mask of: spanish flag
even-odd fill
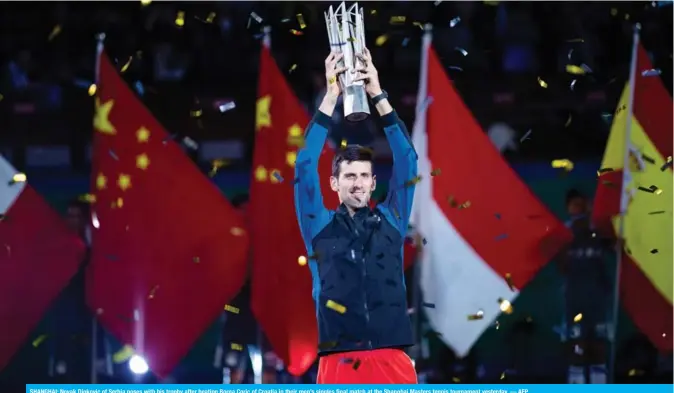
[[[657,72],[653,67],[644,48],[639,45],[636,52],[636,67],[633,78],[626,84],[616,111],[599,175],[599,182],[594,203],[593,220],[599,227],[616,235],[620,233],[621,194],[625,192],[623,229],[624,247],[622,253],[620,283],[620,300],[636,325],[661,351],[671,351],[673,347],[672,334],[673,328],[672,287],[673,283],[672,260],[672,135],[673,103]],[[626,141],[627,123],[630,119],[629,142]],[[628,105],[633,82],[633,105]],[[628,153],[628,166],[623,164]],[[627,183],[623,188],[623,178]]]

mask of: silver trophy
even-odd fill
[[[347,9],[343,1],[334,12],[332,6],[324,13],[331,50],[345,55],[337,66],[347,68],[347,70],[339,76],[339,82],[342,88],[344,113],[346,119],[355,122],[364,120],[370,115],[368,100],[363,81],[355,81],[359,74],[355,69],[362,67],[362,62],[355,56],[363,53],[365,45],[363,11],[356,3]]]

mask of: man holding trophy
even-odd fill
[[[332,51],[325,61],[327,92],[305,135],[305,146],[298,154],[296,162],[295,197],[296,212],[302,235],[308,252],[313,282],[313,297],[316,302],[319,336],[319,368],[317,383],[330,384],[412,384],[417,382],[414,365],[403,349],[414,344],[407,308],[403,268],[402,250],[411,210],[417,173],[417,156],[406,128],[393,109],[380,85],[378,75],[369,51],[365,48],[362,12],[356,5],[347,10],[343,2],[335,13],[330,7],[326,20]],[[369,207],[370,197],[376,186],[376,177],[373,173],[371,150],[357,145],[348,145],[337,152],[332,164],[331,189],[338,194],[341,205],[335,210],[327,210],[323,203],[318,175],[318,162],[331,126],[331,118],[340,93],[343,97],[345,118],[350,121],[361,121],[369,116],[368,98],[379,114],[393,154],[394,162],[387,198],[373,209]]]

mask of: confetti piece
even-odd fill
[[[528,138],[532,132],[532,129],[530,129],[520,138],[520,142],[521,144],[524,140],[528,139]]]
[[[9,181],[9,185],[12,185],[16,183],[21,183],[26,182],[26,175],[23,173],[17,173],[13,175],[11,180]]]
[[[471,206],[471,202],[469,201],[467,201],[463,203],[458,206],[459,209],[465,209],[470,207]]]
[[[213,23],[216,17],[216,13],[215,12],[211,12],[207,15],[206,22],[207,23]]]
[[[383,46],[388,40],[389,36],[385,34],[377,37],[375,41],[376,46]]]
[[[410,38],[409,37],[405,37],[403,40],[401,45],[404,47],[406,47],[410,41]]]
[[[437,6],[442,3],[443,0],[438,0],[434,1],[434,6]]]
[[[650,212],[647,214],[651,215],[662,214],[666,212],[664,211],[653,211],[655,212]]]
[[[479,310],[474,314],[468,315],[468,320],[471,321],[480,320],[484,318],[484,314],[483,310]]]
[[[233,227],[230,229],[230,233],[235,236],[242,236],[246,233],[245,232],[242,228],[237,227]]]
[[[291,33],[296,36],[300,36],[304,34],[302,31],[294,29],[290,29],[290,33]]]
[[[197,150],[199,146],[194,140],[187,136],[182,139],[182,143],[187,147],[193,150]]]
[[[96,84],[91,84],[88,89],[88,95],[90,96],[94,96],[96,94],[97,88]]]
[[[653,249],[649,251],[651,252],[649,253],[653,254],[657,254],[659,252],[658,249]]]
[[[274,169],[271,173],[272,178],[276,180],[278,183],[283,182],[284,179],[283,178],[278,170]]]
[[[404,183],[404,187],[409,187],[414,185],[418,183],[422,180],[422,178],[421,176],[417,176],[409,180]]]
[[[413,21],[413,26],[419,27],[422,30],[424,30],[424,27],[422,23],[420,22],[415,21],[414,23]]]
[[[346,148],[347,144],[347,140],[346,139],[342,139],[340,145],[341,149]]]
[[[135,352],[133,348],[129,345],[124,345],[120,350],[113,354],[112,359],[114,363],[118,364],[123,363],[130,359],[134,354]]]
[[[570,84],[569,88],[570,88],[571,91],[573,91],[575,87],[575,85],[577,82],[577,81],[575,78]]]
[[[583,318],[583,314],[582,313],[578,313],[580,314],[575,315],[573,319],[574,323],[579,323],[582,319]]]
[[[178,11],[174,22],[176,26],[180,27],[184,26],[185,22],[185,12],[183,11]]]
[[[305,29],[306,28],[306,24],[303,15],[300,13],[296,15],[297,20],[301,29]]]
[[[662,193],[662,190],[658,189],[658,187],[654,185],[651,185],[651,186],[647,188],[642,186],[639,186],[638,189],[639,190],[658,195]]]
[[[566,170],[568,172],[574,169],[574,163],[567,159],[556,159],[551,162],[552,167],[557,169],[562,168]]]
[[[581,75],[585,74],[586,70],[581,67],[574,65],[566,65],[566,72],[575,75]]]
[[[433,309],[435,308],[435,304],[433,303],[422,303],[422,306],[428,308],[433,308]]]
[[[203,112],[203,110],[199,109],[198,110],[194,110],[190,112],[190,116],[196,118],[198,118],[202,116]]]
[[[646,70],[642,71],[641,76],[647,77],[658,76],[661,74],[661,70],[659,69],[648,69],[650,70]]]
[[[634,369],[630,369],[628,372],[628,376],[631,377],[640,376],[644,374],[644,371],[642,370]]]
[[[235,108],[236,108],[236,103],[233,101],[231,101],[224,104],[218,106],[219,111],[222,113],[226,112]]]
[[[225,305],[224,308],[224,310],[230,312],[234,314],[239,314],[240,311],[239,308],[229,305]]]
[[[441,169],[438,168],[431,171],[430,175],[433,176],[437,176],[441,174]]]
[[[495,328],[497,330],[499,330],[500,326],[500,324],[498,320],[494,322]]]
[[[48,37],[48,41],[51,41],[59,35],[61,31],[62,30],[60,25],[56,25],[52,30],[49,35]]]
[[[155,297],[156,293],[156,292],[159,288],[158,284],[157,286],[156,284],[151,290],[148,296],[148,299],[153,299]]]
[[[328,300],[325,306],[343,315],[346,311],[346,307],[332,300]]]
[[[539,85],[543,88],[547,88],[548,86],[548,84],[543,80],[539,77],[537,79]]]
[[[233,350],[237,351],[241,351],[243,350],[243,346],[237,343],[231,343],[230,348]]]
[[[361,360],[360,359],[356,359],[356,360],[353,365],[353,369],[355,370],[359,370],[357,369],[359,368],[361,364]]]
[[[307,258],[304,256],[299,256],[298,259],[298,264],[301,266],[305,266],[307,262]]]
[[[151,4],[152,0],[140,0],[141,5],[144,6],[149,6],[147,5]]]
[[[567,127],[571,124],[572,120],[572,118],[573,118],[571,114],[569,114],[569,118],[568,116],[566,123],[565,121],[565,127]]]
[[[36,348],[47,339],[47,335],[40,335],[32,342],[32,346]]]
[[[133,58],[133,56],[129,56],[129,58],[125,64],[124,64],[120,70],[121,73],[123,73],[128,70],[129,67],[132,62]]]
[[[406,16],[392,16],[390,19],[390,24],[396,24],[405,23],[406,19]]]
[[[468,52],[464,49],[463,48],[455,47],[454,50],[459,51],[463,56],[467,56]]]
[[[655,164],[655,159],[646,155],[647,154],[642,153],[641,156],[642,159],[647,162],[651,164]]]
[[[200,263],[200,258],[198,257],[193,257],[192,260],[193,263]]]
[[[257,23],[262,23],[263,19],[256,13],[254,11],[250,13],[250,18],[254,19]]]
[[[335,341],[328,341],[330,342],[319,343],[318,348],[320,350],[328,350],[333,348],[337,346],[337,342]]]
[[[600,176],[601,174],[611,172],[615,170],[612,168],[601,168],[597,171],[597,175]]]
[[[218,170],[226,165],[228,165],[229,161],[222,159],[216,159],[211,162],[211,169],[209,172],[209,177],[213,177],[217,174]]]
[[[506,273],[505,278],[508,286],[510,290],[514,292],[515,291],[515,287],[513,282],[512,280],[512,276],[510,273]]]
[[[672,157],[673,156],[669,156],[667,159],[666,163],[660,168],[662,172],[667,170],[667,168],[672,168],[672,162],[673,164]]]
[[[506,371],[502,372],[499,378],[500,380],[504,380],[506,377],[506,372],[504,372]]]
[[[461,20],[461,18],[460,17],[456,17],[451,20],[449,24],[450,28],[452,28],[456,26]]]
[[[498,301],[500,310],[504,313],[507,314],[512,314],[513,310],[513,308],[511,304],[508,300],[500,298],[496,301]]]
[[[298,65],[296,64],[292,64],[289,70],[289,73],[291,73],[295,70],[296,70]]]

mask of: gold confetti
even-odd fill
[[[124,345],[120,350],[113,354],[112,359],[114,363],[118,364],[126,362],[128,360],[133,356],[135,352],[132,346],[128,345]]]
[[[292,64],[289,70],[290,73],[297,69],[297,64]]]
[[[183,11],[178,11],[177,14],[176,18],[174,23],[175,23],[176,26],[180,27],[184,26],[185,22],[185,12]]]
[[[422,180],[422,178],[421,176],[417,176],[405,182],[404,186],[407,187],[409,187],[418,183]]]
[[[548,84],[543,80],[539,77],[537,79],[539,85],[543,88],[547,88],[548,86]]]
[[[394,24],[403,23],[406,21],[406,16],[392,16],[390,19],[390,24]]]
[[[32,346],[36,348],[47,339],[47,335],[40,335],[32,342]]]
[[[194,262],[192,263],[200,263],[200,258],[198,257],[193,257],[192,261]]]
[[[568,172],[574,169],[574,163],[567,159],[556,159],[551,162],[552,167],[557,169],[562,168],[566,170]]]
[[[215,19],[216,15],[216,13],[214,12],[210,12],[207,17],[206,20],[207,23],[213,23]]]
[[[389,37],[387,37],[389,36],[385,34],[377,37],[375,42],[376,46],[383,46],[387,41]]]
[[[582,313],[578,313],[580,314],[575,315],[573,319],[574,323],[579,323],[582,319],[583,318],[583,314]]]
[[[347,147],[347,141],[346,139],[342,139],[340,145],[340,146],[342,149]]]
[[[459,209],[465,209],[470,207],[471,206],[471,202],[469,201],[467,201],[463,203],[458,206]]]
[[[295,29],[290,29],[290,31],[293,35],[298,36],[300,36],[304,34],[303,32]]]
[[[233,227],[230,229],[230,233],[235,236],[243,236],[245,233],[246,232],[242,229],[238,227]]]
[[[238,351],[242,351],[243,349],[242,345],[241,345],[237,343],[231,343],[230,347],[231,347],[232,350]]]
[[[303,15],[300,13],[296,15],[297,20],[301,29],[305,29],[306,28],[306,24]]]
[[[514,284],[512,280],[512,276],[510,273],[506,273],[505,278],[510,290],[513,291],[515,290],[515,288]]]
[[[48,41],[52,41],[55,37],[59,35],[61,31],[62,30],[60,25],[56,25],[52,30],[49,35],[48,37]]]
[[[25,174],[23,173],[15,173],[9,183],[11,185],[16,184],[14,183],[26,182],[27,179]]]
[[[474,314],[468,315],[468,320],[470,321],[481,320],[484,318],[484,314],[483,310],[479,310]]]
[[[211,162],[211,169],[209,172],[209,177],[214,177],[219,169],[229,164],[229,161],[222,159],[216,159]]]
[[[498,301],[500,310],[504,313],[507,314],[512,314],[513,310],[512,304],[507,300],[505,299],[499,298]]]
[[[586,73],[585,69],[581,67],[574,65],[566,65],[566,72],[575,75],[582,75]]]
[[[413,26],[419,27],[422,30],[424,30],[424,27],[422,23],[421,22],[415,21],[414,23],[413,21]]]
[[[437,176],[441,174],[441,169],[437,168],[439,169],[435,169],[429,174],[432,176]]]
[[[96,84],[91,84],[88,89],[88,95],[90,96],[94,96],[96,94],[97,88]]]
[[[197,109],[199,110],[194,110],[190,112],[191,117],[198,118],[202,116],[203,112],[201,109]]]
[[[239,314],[240,311],[239,308],[229,305],[225,305],[224,308],[224,310],[230,312],[234,314]]]
[[[125,64],[124,64],[120,70],[121,73],[123,73],[128,70],[129,67],[132,62],[133,58],[131,55]]]
[[[628,376],[632,377],[636,376],[640,376],[644,374],[643,370],[634,369],[630,369],[628,372]]]
[[[150,4],[151,4],[152,0],[141,0],[140,2],[142,6],[146,6]]]
[[[506,378],[506,372],[504,372],[506,371],[502,372],[500,376],[500,380],[502,380]]]
[[[611,172],[614,170],[611,168],[602,168],[597,171],[597,174],[598,178],[601,174]]]
[[[153,299],[155,297],[156,293],[156,292],[159,288],[158,284],[157,286],[156,284],[151,290],[148,296],[148,299]]]
[[[346,311],[346,307],[332,300],[328,300],[325,306],[343,315]]]
[[[299,256],[298,259],[298,264],[301,266],[305,266],[307,263],[307,258],[304,256]]]

